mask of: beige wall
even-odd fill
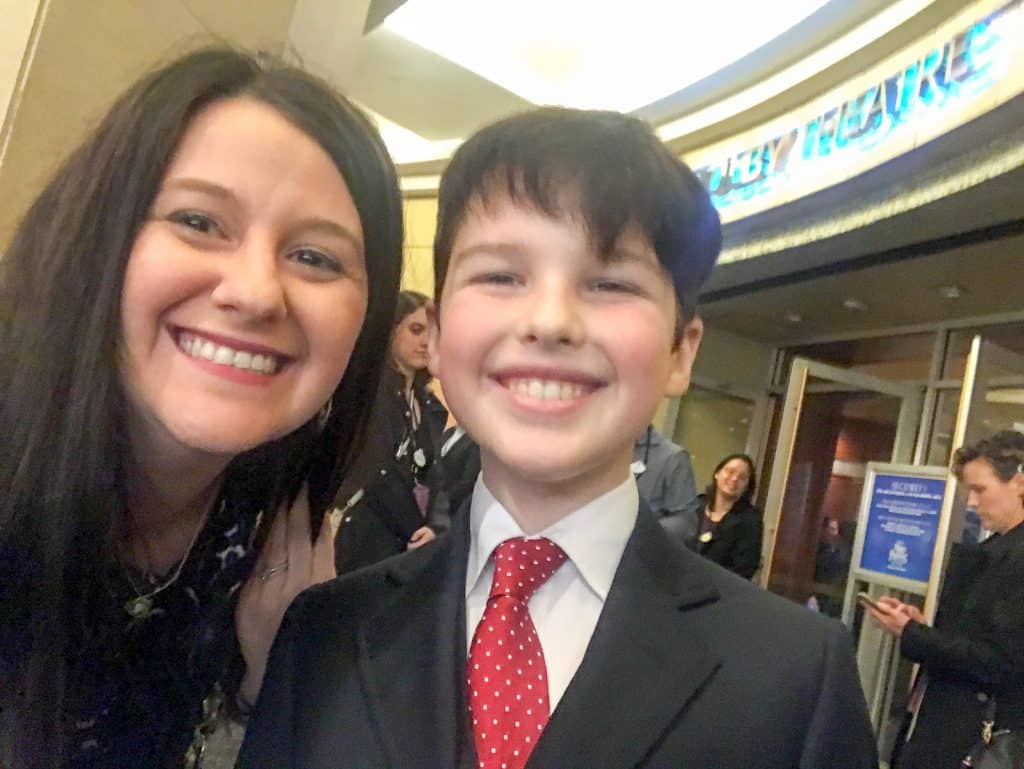
[[[403,202],[405,235],[402,288],[418,291],[430,296],[434,294],[432,253],[437,211],[437,198],[408,198]]]
[[[117,94],[145,71],[193,47],[222,39],[249,49],[263,48],[279,52],[287,35],[296,0],[88,0],[49,0],[46,15],[39,27],[37,49],[26,74],[19,108],[11,123],[7,151],[0,166],[0,252],[17,222],[53,170],[105,111]],[[0,23],[0,50],[6,51],[7,15]],[[0,12],[6,5],[26,5],[25,0],[0,0]]]
[[[0,163],[2,163],[4,142],[7,133],[6,124],[9,109],[13,115],[12,105],[18,82],[18,78],[30,44],[31,34],[40,6],[39,0],[0,0],[0,80]]]
[[[693,374],[703,386],[725,389],[735,389],[741,392],[764,390],[769,381],[775,351],[773,347],[722,330],[706,326],[704,338],[695,363]]]

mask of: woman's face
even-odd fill
[[[130,254],[122,296],[120,364],[129,403],[133,440],[142,440],[146,450],[177,446],[219,455],[234,455],[293,431],[320,411],[341,380],[365,317],[368,292],[361,221],[346,184],[329,156],[317,143],[268,106],[251,99],[235,98],[214,103],[199,112],[188,126]]]
[[[743,459],[734,458],[721,467],[714,475],[717,490],[727,498],[734,500],[739,498],[746,490],[749,484],[750,472],[748,465]]]
[[[1000,533],[1005,533],[1024,521],[1024,474],[1018,473],[1008,481],[1001,480],[987,459],[979,458],[965,464],[963,468],[963,482],[968,491],[967,505],[976,510],[984,528]]]
[[[428,351],[427,344],[428,336],[427,316],[425,307],[420,307],[402,319],[395,328],[392,341],[392,353],[396,364],[400,371],[410,374],[426,368],[428,363]]]

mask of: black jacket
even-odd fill
[[[382,380],[368,429],[368,451],[382,458],[372,480],[365,486],[363,499],[345,514],[336,542],[336,566],[339,573],[345,573],[405,551],[410,535],[425,524],[439,532],[447,529],[447,519],[434,518],[424,519],[412,491],[415,483],[413,455],[417,448],[423,451],[424,466],[420,471],[420,482],[430,487],[447,415],[446,408],[424,387],[415,390],[421,409],[420,424],[401,457],[395,455],[411,433],[411,419],[401,377],[390,369],[382,373]]]
[[[661,520],[662,526],[673,536],[708,559],[747,579],[751,578],[760,565],[763,533],[763,524],[761,512],[743,498],[739,499],[716,526],[708,542],[701,542],[695,536],[704,515],[707,503],[706,495],[702,494],[697,496],[693,504],[680,516],[670,516]]]
[[[986,701],[993,693],[997,698],[997,728],[1024,728],[1024,523],[1004,535],[991,538],[981,545],[958,547],[951,557],[934,628],[913,622],[906,625],[899,643],[902,656],[920,664],[928,679],[917,720],[909,742],[897,741],[893,764],[900,769],[932,769],[936,767],[955,767],[979,737]],[[909,715],[903,733],[910,725]]]
[[[527,763],[528,769],[669,769],[877,769],[875,746],[855,668],[849,633],[840,625],[742,581],[671,542],[647,509],[641,509],[582,663],[557,706]],[[288,610],[273,648],[260,698],[248,728],[238,766],[247,769],[452,769],[476,766],[467,714],[465,588],[469,516],[463,508],[454,518],[452,530],[437,541],[406,555],[304,592]]]

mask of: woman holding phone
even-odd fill
[[[934,625],[929,626],[917,607],[883,596],[873,605],[862,600],[866,611],[881,628],[898,639],[901,656],[921,666],[908,703],[908,712],[890,762],[894,769],[933,769],[937,767],[956,767],[980,737],[984,715],[994,697],[997,729],[1024,728],[1024,434],[1005,430],[955,452],[953,471],[968,491],[967,504],[976,510],[985,529],[994,533],[979,546],[958,547],[951,556]]]

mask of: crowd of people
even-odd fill
[[[866,769],[877,766],[876,748],[846,629],[750,583],[760,564],[763,532],[753,460],[743,453],[724,457],[699,495],[688,455],[650,425],[660,399],[685,394],[703,330],[694,301],[722,246],[719,219],[697,177],[639,120],[614,113],[546,108],[507,118],[479,131],[458,149],[441,179],[435,258],[435,299],[399,289],[402,255],[401,198],[393,165],[373,125],[346,99],[296,68],[222,48],[188,54],[134,84],[58,170],[24,218],[0,263],[0,766],[31,769],[201,766],[204,741],[221,718],[248,724],[239,767],[555,767],[691,766],[721,769]],[[955,467],[992,537],[950,578],[934,628],[915,606],[884,598],[872,615],[922,668],[895,764],[904,769],[952,765],[984,716],[979,691],[998,704],[999,724],[1024,722],[1024,526],[1024,439],[1017,433],[960,450]]]

